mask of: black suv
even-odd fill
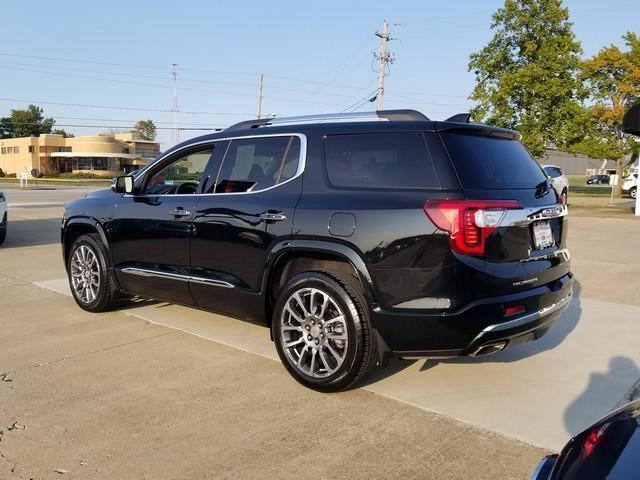
[[[62,226],[63,251],[72,292],[80,307],[93,312],[111,309],[121,294],[133,294],[212,310],[268,326],[284,366],[299,382],[320,391],[348,389],[390,354],[402,357],[482,355],[543,336],[569,304],[572,288],[567,238],[567,208],[559,203],[542,170],[526,151],[514,131],[469,122],[467,115],[458,115],[446,121],[432,121],[412,109],[358,114],[256,120],[237,124],[221,132],[196,138],[175,146],[136,175],[116,178],[111,189],[95,193],[67,205]]]

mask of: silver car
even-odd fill
[[[555,165],[543,165],[542,168],[545,173],[550,179],[551,183],[559,198],[562,204],[566,204],[568,195],[569,184],[569,180],[561,168]]]

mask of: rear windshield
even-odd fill
[[[434,163],[423,134],[419,133],[370,133],[364,134],[330,135],[325,142],[326,167],[329,180],[332,185],[342,187],[393,189],[400,188],[442,188]]]
[[[461,181],[463,188],[474,189],[517,189],[534,188],[546,179],[543,171],[519,141],[494,137],[453,133],[442,133],[441,135]]]

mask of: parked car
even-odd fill
[[[567,247],[567,207],[560,204],[544,173],[520,142],[516,131],[462,121],[432,121],[414,110],[244,121],[223,131],[192,139],[170,149],[135,176],[117,176],[111,188],[68,204],[62,224],[63,254],[73,295],[80,308],[97,313],[115,307],[118,294],[135,294],[215,311],[268,326],[284,366],[298,382],[323,392],[348,389],[388,357],[483,355],[542,337],[570,303],[573,282]]]
[[[8,217],[6,197],[2,191],[0,191],[0,245],[5,241],[8,223]]]
[[[638,172],[630,175],[625,179],[623,180],[622,189],[623,194],[630,195],[634,199],[636,198],[637,194],[638,176]]]
[[[540,462],[533,473],[532,480],[627,480],[640,478],[640,458],[638,454],[640,450],[640,400],[636,400],[620,408],[594,424],[570,440],[559,455],[549,455]]]
[[[610,176],[608,175],[591,175],[586,181],[587,184],[606,184],[606,185],[610,184]]]
[[[551,183],[554,189],[557,193],[560,199],[561,203],[566,204],[568,195],[569,185],[569,180],[568,178],[560,167],[553,165],[544,165],[542,168],[547,176],[551,179]]]

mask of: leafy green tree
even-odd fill
[[[584,153],[595,158],[608,158],[616,161],[616,171],[620,180],[624,168],[637,159],[640,147],[636,140],[622,132],[622,118],[627,108],[640,100],[640,38],[634,33],[629,32],[622,37],[628,49],[624,51],[614,45],[603,48],[596,54],[582,63],[582,78],[589,90],[589,123],[583,140],[572,146],[571,151]],[[615,194],[620,195],[622,182],[618,181]]]
[[[153,141],[156,139],[157,131],[155,124],[152,120],[140,120],[134,125],[134,129],[130,132],[134,134],[136,139]]]
[[[45,133],[50,133],[55,122],[54,118],[44,118],[43,113],[43,109],[34,105],[29,105],[26,110],[12,109],[10,117],[5,117],[0,120],[0,135],[3,138],[10,138],[36,136]]]
[[[580,102],[584,94],[578,77],[580,62],[581,46],[574,36],[568,10],[562,6],[562,0],[505,0],[504,6],[494,13],[491,26],[495,35],[483,49],[470,55],[469,70],[476,74],[476,84],[470,97],[477,105],[472,112],[473,118],[496,125],[516,129],[522,133],[524,143],[535,157],[542,155],[546,147],[564,148],[580,140],[585,114]]]
[[[61,135],[65,138],[73,138],[74,136],[74,134],[67,132],[63,129],[56,129],[51,131],[52,134]]]

